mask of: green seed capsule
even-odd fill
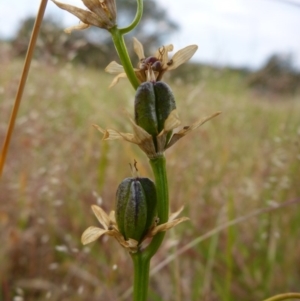
[[[154,83],[155,96],[156,104],[156,114],[158,122],[158,131],[159,133],[163,130],[165,121],[173,110],[176,109],[176,105],[174,96],[170,88],[166,83],[159,81]]]
[[[135,101],[135,122],[150,134],[155,137],[163,130],[165,121],[171,112],[176,109],[176,105],[174,97],[172,92],[169,86],[163,82],[160,81],[156,82],[145,82],[141,84],[138,88],[136,92]]]
[[[142,127],[146,131],[153,136],[156,136],[158,133],[158,123],[156,113],[156,103],[154,87],[152,82],[143,82],[138,88],[136,92],[135,101],[135,118],[136,124]]]
[[[116,220],[119,230],[126,239],[132,238],[140,242],[151,226],[156,212],[156,203],[157,201],[155,185],[149,178],[127,178],[122,181],[117,190],[116,197]]]

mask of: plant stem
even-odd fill
[[[126,27],[122,28],[119,29],[121,33],[121,34],[125,34],[131,31],[137,26],[140,21],[142,17],[143,11],[143,0],[137,0],[137,11],[134,19],[130,25]]]
[[[111,33],[114,44],[118,54],[121,61],[121,63],[128,78],[134,89],[136,90],[140,84],[136,76],[129,56],[127,50],[124,40],[123,35],[117,27],[113,27],[115,28],[110,29],[110,33]]]
[[[140,250],[136,253],[132,255],[133,262],[134,266],[134,276],[133,297],[133,301],[146,301],[147,297],[148,286],[149,278],[149,271],[150,261],[153,255],[156,253],[162,242],[165,234],[165,232],[161,232],[156,234],[149,245],[145,250]],[[158,204],[157,205],[157,211],[159,219],[160,224],[164,223],[168,221],[169,211],[168,184],[167,180],[166,165],[166,160],[163,155],[154,159],[150,159],[150,164],[152,168],[154,175],[156,184]]]
[[[133,254],[132,255],[133,262],[134,266],[134,274],[133,295],[133,301],[146,301],[147,299],[148,286],[149,278],[150,262],[150,258],[146,258],[142,252],[138,251],[137,253]]]
[[[12,110],[8,127],[4,142],[0,156],[0,179],[2,174],[10,142],[14,128],[15,122],[19,108],[22,98],[27,78],[29,72],[30,66],[34,51],[36,42],[38,37],[39,30],[41,25],[48,0],[42,0],[37,14],[33,29],[27,51],[22,73],[17,92],[15,99],[14,105]]]
[[[156,186],[158,203],[157,204],[157,211],[160,225],[168,221],[169,213],[169,202],[168,185],[166,167],[166,160],[163,154],[162,156],[158,157],[154,159],[150,159],[150,164],[152,168],[154,174]],[[165,234],[165,232],[160,232],[156,234],[147,248],[144,252],[144,256],[149,259],[156,253],[162,242]]]

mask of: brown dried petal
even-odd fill
[[[80,8],[70,5],[66,4],[53,0],[52,0],[56,5],[62,9],[67,11],[79,18],[83,23],[92,25],[103,28],[104,26],[103,22],[101,22],[96,14],[92,12],[84,10]]]
[[[140,60],[144,59],[145,57],[143,46],[140,42],[140,40],[139,42],[134,36],[133,41],[134,50]]]
[[[173,220],[183,211],[184,207],[185,206],[181,206],[176,212],[170,214],[168,221],[172,221]]]
[[[107,72],[111,74],[115,74],[124,73],[124,69],[123,66],[114,61],[110,62],[108,66],[105,68],[105,72]]]
[[[209,120],[221,114],[221,112],[216,112],[210,116],[203,118],[197,121],[191,125],[190,126],[186,126],[181,130],[177,133],[173,134],[173,135],[168,144],[166,148],[167,149],[173,145],[180,139],[190,132],[202,125]]]
[[[160,47],[157,51],[156,50],[155,57],[162,61],[163,68],[166,68],[169,60],[168,56],[168,52],[174,51],[173,50],[173,45],[171,44]]]
[[[101,21],[107,25],[113,26],[115,24],[113,23],[112,23],[104,9],[103,9],[99,0],[82,0],[86,7],[91,11],[96,14]]]
[[[70,34],[72,31],[77,30],[83,30],[89,28],[90,26],[91,25],[87,24],[81,22],[77,25],[71,26],[65,29],[64,30],[65,33]]]
[[[86,229],[82,235],[81,240],[82,244],[85,245],[90,243],[96,240],[104,234],[105,234],[109,231],[107,230],[101,229],[97,227],[92,226],[87,229]]]
[[[176,52],[172,58],[173,63],[166,69],[171,70],[175,69],[182,64],[188,61],[194,54],[197,51],[198,47],[197,45],[190,45]]]
[[[109,11],[110,15],[110,17],[112,20],[116,20],[117,15],[116,4],[115,0],[106,0],[105,2]]]
[[[167,132],[168,132],[178,127],[181,123],[180,119],[179,118],[177,109],[174,109],[169,115],[165,121],[164,124],[164,131]]]
[[[150,235],[150,236],[154,236],[159,232],[163,232],[169,230],[169,229],[174,227],[180,223],[185,221],[190,219],[186,217],[182,217],[177,219],[176,219],[166,223],[160,225],[155,227],[155,228],[151,230]]]
[[[108,229],[110,225],[110,221],[109,217],[105,211],[100,207],[95,205],[92,205],[91,207],[95,215],[102,226],[103,226],[105,230],[109,230]]]

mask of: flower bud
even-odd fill
[[[127,178],[122,181],[117,190],[116,197],[116,221],[120,232],[126,240],[130,239],[134,239],[140,242],[151,226],[155,217],[157,197],[156,194],[156,189],[154,184],[149,178],[143,178],[137,177],[135,178]]]
[[[138,88],[136,92],[135,101],[135,120],[136,124],[140,126],[155,138],[164,128],[164,122],[165,122],[172,110],[176,109],[176,105],[174,97],[172,92],[169,86],[165,83],[160,81],[156,82],[150,82],[148,81],[141,84]]]

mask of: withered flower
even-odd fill
[[[221,114],[221,112],[217,112],[207,117],[202,118],[198,120],[189,126],[185,126],[177,132],[173,133],[170,139],[168,139],[168,133],[172,133],[172,129],[173,130],[180,126],[181,122],[178,116],[177,110],[175,109],[170,113],[168,117],[165,121],[163,130],[156,136],[156,146],[152,136],[141,127],[137,125],[131,117],[128,117],[133,127],[133,134],[129,133],[125,133],[112,129],[103,129],[97,125],[92,125],[97,129],[103,134],[103,140],[114,140],[119,139],[127,141],[138,145],[146,154],[150,159],[156,158],[162,155],[164,151],[176,143],[180,139],[186,135],[190,132],[196,129],[202,125],[209,120]]]
[[[146,236],[146,238],[149,237],[154,237],[157,233],[162,232],[164,232],[174,227],[182,222],[189,220],[189,218],[187,217],[183,217],[177,218],[177,216],[181,213],[184,208],[183,205],[180,209],[175,212],[170,214],[169,217],[168,222],[159,225],[155,224],[153,226]]]
[[[102,235],[106,234],[115,238],[122,246],[130,251],[136,251],[138,243],[136,240],[132,239],[125,240],[123,236],[119,231],[116,223],[115,216],[115,212],[111,211],[109,215],[100,207],[92,204],[92,209],[96,217],[104,229],[92,226],[85,230],[82,235],[81,240],[84,245],[88,244],[96,240],[102,236]]]
[[[106,234],[113,237],[125,248],[130,252],[133,253],[137,252],[138,248],[138,242],[135,240],[130,238],[126,241],[123,236],[119,231],[116,223],[115,216],[115,212],[112,210],[108,216],[101,207],[92,204],[92,209],[95,215],[100,223],[104,229],[92,226],[85,230],[81,238],[82,243],[85,245],[95,241],[103,235]],[[157,233],[166,231],[174,227],[180,223],[189,219],[188,217],[175,218],[180,214],[184,207],[181,207],[178,211],[170,215],[167,223],[162,224],[158,225],[155,222],[149,231],[145,236],[143,240],[147,238],[151,238],[157,234]]]
[[[62,9],[67,11],[74,15],[80,19],[82,23],[78,25],[67,28],[65,32],[69,33],[75,30],[80,30],[85,29],[91,26],[91,25],[109,30],[115,26],[116,26],[116,5],[115,0],[82,0],[84,4],[89,10],[86,10],[67,4],[59,2],[55,0],[52,0],[56,5]]]
[[[165,72],[176,69],[177,67],[186,62],[192,57],[198,48],[198,45],[190,45],[178,51],[169,60],[169,52],[173,51],[173,45],[171,44],[164,46],[160,47],[153,56],[145,57],[143,45],[135,38],[133,38],[134,50],[137,55],[139,59],[138,67],[134,69],[137,77],[140,83],[147,81],[160,80]],[[110,87],[114,86],[118,82],[120,78],[125,78],[126,76],[123,66],[114,61],[106,67],[105,71],[111,74],[115,74],[116,76],[111,83]]]

